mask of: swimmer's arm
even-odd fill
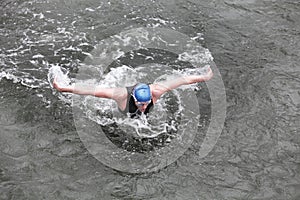
[[[202,82],[207,81],[211,79],[213,75],[213,73],[210,67],[209,67],[207,72],[206,74],[198,75],[192,75],[183,77],[185,80],[186,78],[187,83],[184,83],[183,85],[196,83],[198,82]]]
[[[65,92],[82,95],[89,95],[98,97],[102,98],[106,98],[118,100],[119,96],[118,94],[122,94],[124,89],[125,88],[102,88],[98,86],[92,87],[86,87],[71,85],[63,87],[59,86],[56,80],[54,80],[53,85],[54,88],[61,92]]]
[[[156,83],[152,85],[153,89],[153,96],[157,99],[163,94],[171,90],[179,87],[183,85],[193,84],[194,83],[207,81],[212,78],[213,74],[212,70],[209,68],[206,74],[202,75],[196,75],[184,76],[171,80],[159,83]]]

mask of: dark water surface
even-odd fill
[[[0,5],[0,92],[0,199],[167,199],[191,200],[196,199],[266,199],[295,200],[300,199],[300,65],[300,1],[294,0],[257,0],[211,1],[206,0],[180,1],[173,0],[159,1],[117,1],[75,0],[27,1],[1,0]],[[100,40],[118,33],[129,27],[146,27],[155,26],[173,29],[197,40],[202,45],[210,50],[220,71],[225,85],[227,98],[227,114],[224,128],[215,148],[204,158],[199,158],[196,146],[200,139],[196,137],[193,145],[176,162],[157,172],[146,174],[129,174],[120,172],[105,166],[91,155],[78,136],[73,120],[72,109],[69,103],[50,87],[47,78],[49,68],[54,65],[63,66],[71,76],[76,74],[78,64],[82,63],[86,56]],[[203,105],[210,104],[203,99]]]

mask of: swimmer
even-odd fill
[[[213,74],[212,70],[209,67],[206,74],[200,75],[191,75],[179,77],[172,80],[165,81],[163,82],[150,84],[140,83],[130,87],[110,88],[102,88],[98,86],[94,88],[83,88],[85,89],[76,88],[73,84],[65,87],[60,87],[55,78],[53,82],[53,87],[61,92],[65,92],[82,95],[90,95],[101,98],[106,98],[113,99],[117,104],[120,112],[124,114],[129,114],[130,117],[133,118],[142,114],[148,114],[150,110],[160,97],[165,93],[182,85],[186,85],[201,82],[207,81],[212,78]]]

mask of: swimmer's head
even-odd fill
[[[138,83],[140,84],[137,84],[133,90],[132,95],[133,96],[135,101],[138,102],[149,102],[150,104],[151,100],[151,93],[149,85],[142,83]]]

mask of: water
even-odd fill
[[[299,85],[300,69],[299,64],[300,1],[256,1],[252,0],[240,1],[118,1],[19,1],[5,0],[0,3],[1,23],[0,34],[1,38],[0,69],[1,110],[0,119],[0,199],[300,199],[299,154],[299,109],[300,101]],[[195,40],[210,51],[221,74],[226,90],[227,109],[225,125],[221,135],[212,151],[204,158],[199,157],[199,147],[205,135],[210,118],[210,98],[205,84],[198,84],[195,93],[200,103],[201,117],[198,132],[187,151],[172,164],[152,173],[133,174],[115,170],[101,163],[92,155],[80,136],[74,118],[71,98],[67,95],[60,94],[52,89],[48,81],[49,69],[59,65],[71,80],[75,79],[82,63],[100,41],[126,30],[140,27],[160,27],[178,31]],[[131,65],[138,65],[140,60],[131,61],[126,59],[122,62]],[[167,56],[162,52],[163,56],[158,58],[164,65],[171,60],[162,59]],[[181,66],[181,63],[172,62],[170,66]],[[142,146],[151,148],[159,143],[152,142],[150,146]]]

